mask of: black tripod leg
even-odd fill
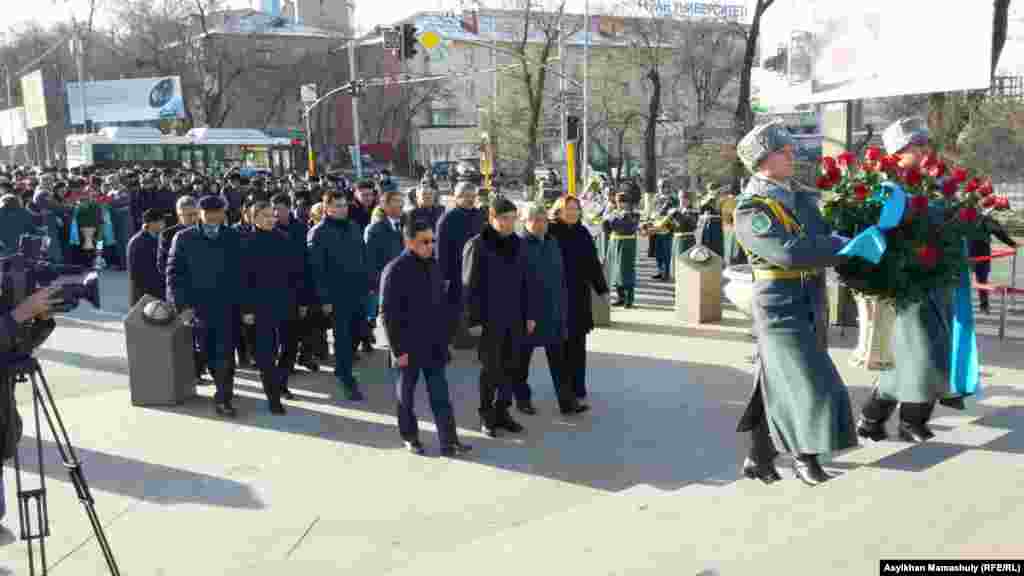
[[[78,459],[57,408],[45,377],[37,361],[30,376],[36,394],[43,406],[43,411],[52,434],[59,454],[75,488],[79,499],[85,508],[96,538],[112,576],[121,576],[108,540],[95,508],[95,503],[84,475],[84,471]]]
[[[43,575],[47,574],[45,539],[49,535],[48,508],[46,498],[44,461],[42,455],[42,438],[38,399],[33,386],[33,413],[35,425],[37,462],[40,481],[39,488],[23,490],[20,460],[20,454],[16,447],[13,451],[19,519],[20,538],[26,541],[30,576],[36,575],[36,550],[33,541],[39,541],[40,568]],[[12,389],[10,422],[14,420],[15,403]],[[27,381],[23,374],[18,374],[22,381]],[[13,380],[17,377],[12,377],[12,388],[15,384]],[[35,522],[33,523],[33,510]]]

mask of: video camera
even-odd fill
[[[25,300],[38,289],[49,286],[63,275],[74,275],[86,272],[87,268],[79,266],[56,265],[45,260],[51,238],[45,236],[23,235],[19,238],[18,253],[0,258],[0,309],[12,309]],[[100,308],[99,277],[96,272],[89,272],[80,283],[63,283],[52,298],[61,302],[50,309],[56,313],[66,313],[74,310],[83,298],[95,308]],[[29,354],[46,340],[55,327],[55,322],[51,319],[47,321],[37,321],[20,327],[14,353]]]

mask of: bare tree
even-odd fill
[[[754,114],[751,108],[751,73],[757,54],[757,43],[759,39],[762,19],[765,12],[774,4],[775,0],[756,0],[751,24],[746,31],[746,40],[742,66],[740,70],[739,92],[735,115],[736,142],[753,127]]]
[[[608,142],[609,169],[613,168],[611,155],[614,149],[616,156],[615,167],[620,174],[626,154],[627,145],[638,141],[641,135],[646,101],[639,94],[635,94],[629,82],[633,75],[630,55],[618,48],[602,48],[593,50],[591,65],[592,72],[591,83],[591,113],[594,119],[590,125],[591,134],[606,134]]]

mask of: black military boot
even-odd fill
[[[623,288],[619,287],[615,287],[616,299],[611,302],[611,306],[615,307],[619,307],[624,306],[625,302],[625,292]]]
[[[513,433],[520,433],[525,431],[524,427],[513,419],[509,411],[510,405],[504,402],[499,402],[496,408],[496,426]]]
[[[903,403],[900,408],[900,422],[898,430],[899,438],[904,441],[916,443],[921,443],[929,440],[933,438],[934,434],[927,425],[933,406],[931,403]]]
[[[624,307],[631,310],[634,306],[635,288],[627,288],[625,291],[625,302]]]
[[[856,427],[857,432],[860,437],[870,439],[877,442],[887,439],[885,424],[897,406],[897,402],[881,398],[876,385],[868,402],[864,405]]]
[[[443,457],[454,457],[468,453],[472,450],[472,446],[460,442],[457,435],[457,431],[454,416],[449,416],[448,420],[445,424],[447,431],[447,444],[440,447],[440,452]]]
[[[495,413],[495,407],[485,408],[487,409],[482,408],[478,410],[481,420],[481,431],[489,437],[493,438],[497,438],[499,435],[497,423],[497,419]]]
[[[816,486],[832,479],[821,467],[816,454],[801,454],[795,456],[793,462],[793,469],[796,476],[807,485],[812,486]]]
[[[769,434],[766,421],[762,420],[751,432],[751,446],[749,456],[743,461],[742,470],[744,476],[750,479],[757,479],[766,484],[771,484],[783,479],[774,465],[774,460],[777,455]]]

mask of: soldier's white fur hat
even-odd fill
[[[898,120],[885,129],[882,136],[884,146],[888,154],[895,154],[911,145],[917,145],[922,146],[928,144],[929,132],[926,122],[921,117],[907,117]]]
[[[742,163],[752,172],[756,170],[758,166],[769,154],[779,151],[787,145],[793,145],[794,141],[788,130],[780,120],[776,120],[755,127],[746,135],[742,138],[737,147],[737,154]]]

